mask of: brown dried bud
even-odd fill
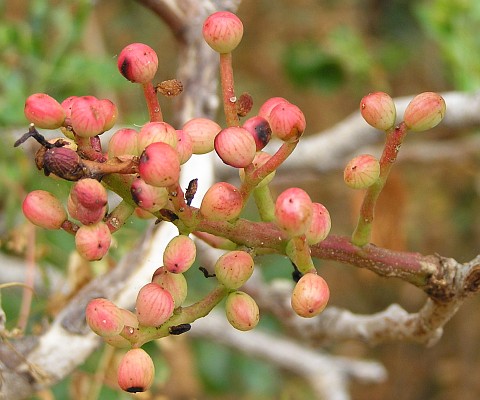
[[[155,87],[156,91],[167,97],[173,97],[178,95],[183,92],[183,86],[182,82],[176,79],[170,79],[172,80],[167,80],[163,81]]]
[[[65,147],[56,147],[43,151],[40,149],[36,156],[36,164],[39,169],[43,169],[46,176],[52,173],[63,179],[71,181],[77,181],[85,176],[84,164],[78,154],[74,151]]]
[[[253,100],[252,96],[248,93],[244,93],[239,96],[239,97],[236,103],[236,107],[237,115],[240,117],[245,117],[251,110],[253,106]]]

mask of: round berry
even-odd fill
[[[219,11],[209,16],[204,23],[202,32],[205,40],[212,49],[219,53],[230,53],[237,47],[241,40],[243,35],[243,25],[240,19],[233,13],[225,11]]]
[[[118,68],[121,74],[128,80],[134,83],[139,83],[143,84],[152,81],[157,71],[158,65],[158,59],[157,55],[153,49],[147,45],[140,43],[134,43],[125,47],[121,52],[118,58]]]

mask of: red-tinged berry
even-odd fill
[[[268,121],[271,112],[273,108],[280,104],[286,103],[290,103],[284,98],[280,97],[272,97],[274,98],[270,98],[263,103],[259,109],[257,115],[267,120]]]
[[[122,358],[119,365],[117,373],[117,379],[119,387],[126,392],[132,393],[145,392],[150,388],[153,382],[155,373],[154,363],[149,355],[142,348],[136,348],[128,351]]]
[[[285,102],[276,105],[271,111],[268,119],[272,132],[272,134],[281,140],[287,142],[293,142],[298,140],[304,132],[306,127],[306,121],[303,112],[296,106],[290,103]]]
[[[215,151],[225,164],[238,168],[244,168],[252,162],[255,156],[256,150],[256,145],[254,140],[250,133],[246,129],[239,127],[229,127],[222,130],[215,138],[214,143]]]
[[[446,110],[446,104],[443,98],[438,93],[430,92],[425,92],[418,95],[410,102],[405,111],[404,116],[404,122],[409,129],[416,132],[424,131],[432,128],[439,124],[444,118]]]
[[[201,202],[200,211],[204,217],[212,220],[227,221],[237,218],[240,214],[243,207],[243,200],[240,191],[234,186],[225,182],[220,182],[215,184],[208,189]]]
[[[328,285],[322,277],[314,273],[308,273],[302,276],[295,286],[291,298],[291,304],[294,311],[301,317],[310,318],[315,316],[322,312],[328,303],[330,293]]]
[[[103,339],[104,342],[116,348],[122,349],[131,348],[131,342],[119,334],[112,336],[104,336]],[[122,314],[124,327],[122,330],[126,327],[133,330],[138,327],[138,321],[136,315],[132,312],[128,310],[120,308]]]
[[[138,135],[138,151],[139,155],[149,144],[156,142],[161,142],[169,144],[171,147],[176,148],[178,140],[178,137],[176,131],[172,126],[167,123],[163,122],[150,122],[142,126],[142,127]]]
[[[238,289],[251,277],[254,267],[254,261],[250,254],[244,251],[239,251],[235,250],[226,253],[219,258],[215,264],[215,273],[217,280],[229,289]]]
[[[76,134],[81,137],[92,137],[100,134],[104,132],[104,128],[106,124],[106,118],[104,106],[102,105],[101,101],[92,96],[83,96],[75,99],[71,105],[70,123],[75,133]]]
[[[380,173],[380,165],[378,160],[373,155],[364,154],[356,157],[349,161],[344,170],[344,182],[350,187],[354,189],[363,189],[367,188],[373,184],[378,180]]]
[[[225,11],[220,11],[211,15],[205,20],[202,31],[204,39],[212,49],[219,53],[230,53],[237,47],[241,40],[243,35],[243,25],[240,19],[233,13]]]
[[[360,103],[360,110],[361,114],[367,123],[373,127],[380,130],[385,131],[389,130],[394,127],[396,119],[396,108],[393,100],[387,93],[381,92],[375,92],[367,95],[368,96],[363,97]]]
[[[89,261],[93,261],[102,259],[108,251],[111,243],[111,233],[108,227],[108,225],[101,221],[91,225],[84,225],[79,228],[75,235],[75,242],[78,253],[84,258]]]
[[[252,163],[256,171],[256,169],[257,169],[266,163],[271,157],[271,155],[265,152],[260,151],[256,153],[255,157]],[[258,188],[267,185],[271,182],[275,175],[275,170],[268,175],[261,181],[259,183],[256,187]],[[244,168],[239,170],[239,175],[242,182],[242,183],[245,182],[245,172]]]
[[[58,101],[46,94],[42,93],[37,93],[28,97],[25,102],[24,113],[28,121],[35,124],[38,128],[47,129],[56,129],[62,126],[66,117],[64,109]]]
[[[108,199],[108,195],[106,190],[104,186],[98,181],[94,179],[90,178],[85,178],[74,183],[71,189],[70,193],[74,202],[78,203],[87,208],[92,209],[96,209],[101,208],[107,205]]]
[[[122,310],[109,300],[102,298],[97,298],[91,300],[88,304],[85,311],[86,321],[90,328],[98,335],[104,337],[109,337],[117,335],[121,332],[124,326],[124,320]]]
[[[259,151],[263,149],[269,142],[272,135],[272,131],[268,122],[265,118],[258,116],[254,116],[245,121],[242,127],[250,132],[255,141],[256,145],[256,150]]]
[[[63,223],[67,219],[67,215],[65,209],[58,198],[51,193],[43,190],[36,190],[29,193],[24,200],[22,206],[23,213],[28,220],[35,225],[47,229],[60,229]]]
[[[186,163],[191,157],[193,153],[193,141],[189,134],[183,130],[177,130],[177,144],[176,149],[179,156],[180,164]]]
[[[147,184],[160,187],[166,187],[172,185],[178,181],[180,174],[180,162],[177,151],[166,143],[160,142],[156,142],[147,146],[141,155],[138,168],[140,176],[142,177]]]
[[[156,283],[148,283],[140,289],[137,297],[135,306],[137,318],[140,325],[154,327],[162,325],[165,322],[172,316],[174,308],[174,301],[172,295],[160,285]]]
[[[247,331],[252,329],[259,323],[259,309],[254,299],[244,292],[238,291],[230,293],[227,297],[225,306],[226,316],[228,321],[233,327],[241,331]]]
[[[152,282],[158,284],[166,290],[172,295],[174,302],[176,308],[180,307],[184,302],[186,298],[187,294],[187,281],[182,273],[174,273],[170,272],[163,266],[157,269],[154,273],[152,278]]]
[[[204,154],[214,150],[214,140],[217,134],[220,132],[221,128],[216,122],[206,118],[194,118],[183,124],[182,130],[188,134],[191,137],[193,145],[193,154]]]
[[[100,104],[103,109],[103,111],[105,118],[105,123],[103,127],[103,131],[105,132],[111,129],[114,125],[116,121],[118,114],[118,110],[115,104],[111,101],[107,99],[101,99],[103,100],[99,100]]]
[[[312,205],[313,206],[312,219],[309,229],[305,233],[308,244],[311,245],[316,244],[324,240],[328,235],[330,231],[331,227],[331,220],[330,215],[327,209],[322,204],[314,202]]]
[[[89,208],[83,206],[73,199],[72,195],[70,194],[67,201],[67,209],[70,216],[85,225],[89,225],[94,224],[102,220],[105,216],[107,212],[107,205],[95,209]]]
[[[141,153],[138,152],[138,134],[136,130],[128,128],[123,128],[115,132],[110,139],[108,146],[108,157],[110,158],[117,157],[125,155],[133,155],[137,156]]]
[[[139,83],[143,84],[152,81],[157,71],[158,65],[158,57],[154,50],[150,47],[141,43],[134,43],[125,47],[121,52],[119,56],[117,65],[120,72],[126,79],[134,83]]]
[[[187,271],[195,261],[196,255],[196,247],[194,241],[189,236],[183,235],[178,235],[169,242],[166,247],[163,254],[163,264],[168,271],[174,273],[182,273]]]
[[[312,202],[308,194],[303,190],[299,188],[289,188],[280,194],[277,199],[275,205],[275,211],[276,223],[281,229],[291,237],[299,236],[305,234],[311,225],[313,210]]]
[[[163,208],[167,205],[168,201],[168,192],[165,188],[148,185],[142,178],[138,177],[132,182],[130,190],[132,198],[137,205],[148,212],[153,213]]]

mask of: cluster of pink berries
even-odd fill
[[[249,238],[219,258],[214,267],[218,290],[192,306],[183,306],[187,296],[187,283],[184,274],[195,262],[196,248],[189,234],[201,231],[201,222],[219,227],[218,236],[228,239],[229,229],[234,229],[249,196],[253,193],[264,224],[278,228],[275,237],[283,241],[285,251],[299,275],[291,297],[292,309],[302,317],[314,317],[324,309],[329,299],[329,286],[314,268],[309,247],[323,241],[330,232],[331,222],[328,210],[300,188],[288,188],[273,201],[268,187],[278,167],[292,152],[305,130],[306,122],[302,110],[282,97],[268,99],[259,109],[258,114],[240,123],[239,117],[245,117],[253,106],[249,95],[234,96],[230,54],[238,45],[243,35],[243,24],[230,12],[219,12],[208,17],[203,26],[203,36],[212,49],[220,54],[222,87],[227,128],[207,118],[193,118],[178,129],[163,121],[157,93],[177,94],[182,86],[179,82],[167,81],[155,87],[152,82],[158,69],[158,55],[147,45],[135,43],[124,48],[118,58],[118,69],[125,78],[142,86],[151,120],[138,130],[127,128],[117,130],[110,138],[107,151],[103,151],[98,135],[112,128],[117,117],[117,109],[111,101],[97,99],[93,96],[71,97],[60,103],[46,94],[33,94],[25,102],[25,114],[31,124],[29,131],[16,145],[33,136],[42,146],[36,156],[36,166],[47,173],[73,182],[66,206],[51,193],[41,190],[30,192],[23,202],[23,213],[34,224],[47,229],[62,229],[73,234],[78,252],[87,260],[98,260],[105,256],[111,244],[111,236],[134,213],[140,217],[154,217],[176,223],[180,234],[171,240],[164,253],[162,266],[155,271],[151,281],[139,290],[134,313],[118,307],[107,299],[94,299],[87,305],[86,316],[89,327],[109,344],[121,348],[134,347],[123,356],[118,372],[118,384],[126,391],[134,392],[147,390],[153,382],[154,364],[149,355],[139,348],[144,342],[170,334],[180,334],[190,329],[190,322],[203,316],[225,296],[226,318],[238,330],[250,330],[259,322],[259,308],[252,296],[240,290],[253,273],[255,248],[247,250]],[[184,194],[179,185],[181,167],[195,154],[206,154],[214,151],[225,164],[238,169],[241,183],[239,187],[227,182],[214,183],[205,194],[198,209],[189,205],[195,194],[195,179]],[[445,111],[443,100],[433,93],[425,93],[412,101],[405,114],[405,123],[409,130],[418,131],[428,129],[440,121]],[[384,93],[374,93],[362,99],[361,113],[369,124],[387,132],[395,129],[396,110],[392,99]],[[367,188],[382,178],[382,164],[370,155],[362,155],[351,161],[345,170],[345,182],[353,188]],[[47,142],[35,128],[60,129],[65,137]],[[109,211],[107,187],[119,193],[123,200],[115,209]],[[283,144],[273,155],[264,150],[273,136]]]

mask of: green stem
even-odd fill
[[[236,106],[237,99],[235,95],[232,61],[232,53],[220,53],[220,75],[222,91],[222,96],[226,121],[228,126],[239,126],[240,124]]]
[[[376,203],[381,192],[384,187],[393,164],[396,160],[400,147],[408,131],[406,125],[402,122],[399,126],[388,132],[384,148],[380,161],[380,175],[377,181],[367,189],[360,211],[358,222],[352,237],[352,243],[357,246],[363,246],[370,242],[373,222],[374,218],[374,211]]]
[[[274,221],[275,217],[274,211],[275,209],[275,204],[272,197],[269,186],[268,185],[264,185],[254,189],[253,193],[256,205],[260,215],[261,220],[266,222],[270,222]]]
[[[258,168],[252,171],[245,169],[245,178],[240,190],[243,199],[245,203],[253,189],[266,177],[277,169],[290,155],[294,150],[298,142],[299,141],[293,142],[284,142],[280,148],[277,151],[268,161]]]
[[[134,213],[135,207],[131,204],[124,200],[122,200],[107,217],[106,221],[105,221],[111,232],[114,233],[123,226],[128,218]]]
[[[143,91],[147,106],[149,112],[150,122],[163,122],[163,117],[161,109],[156,92],[154,86],[152,82],[142,84]]]
[[[299,271],[303,274],[310,272],[315,271],[315,267],[312,260],[310,248],[304,236],[302,237],[296,237],[291,239],[288,243],[286,247],[286,254],[295,265]]]

